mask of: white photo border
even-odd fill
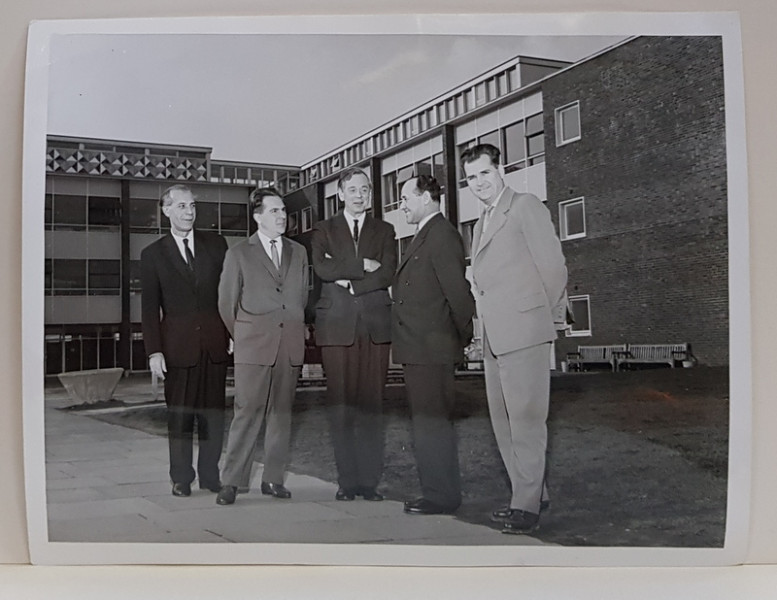
[[[33,22],[29,29],[24,126],[22,283],[24,463],[31,562],[41,564],[284,564],[462,566],[625,566],[726,565],[742,563],[747,549],[751,479],[751,382],[749,237],[743,77],[739,20],[736,12],[714,13],[622,13],[447,15],[316,16],[70,20]],[[43,199],[45,192],[45,166],[49,52],[51,36],[69,34],[248,34],[281,34],[336,33],[380,34],[559,35],[714,35],[723,38],[728,184],[730,348],[730,433],[726,533],[723,548],[629,548],[476,546],[391,546],[332,544],[234,544],[50,543],[47,528],[43,399],[44,273]]]

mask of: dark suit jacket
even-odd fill
[[[319,346],[346,346],[354,344],[357,316],[364,322],[374,343],[387,343],[391,341],[391,299],[387,289],[391,284],[397,262],[395,233],[392,225],[367,215],[359,237],[358,254],[355,248],[351,233],[342,211],[329,219],[317,223],[314,227],[311,241],[313,266],[316,274],[323,282],[321,296],[316,305],[316,341]],[[363,258],[370,258],[379,261],[382,267],[371,273],[364,272]],[[351,280],[354,294],[333,282],[341,279]]]
[[[203,350],[207,352],[213,362],[227,362],[228,335],[218,311],[218,283],[227,246],[225,239],[218,234],[194,230],[194,243],[196,278],[189,270],[170,232],[145,248],[141,253],[142,313],[142,326],[145,348],[148,355],[162,351],[167,367],[191,367],[198,363]]]
[[[392,288],[394,300],[392,326],[393,361],[403,364],[453,364],[463,360],[463,348],[472,340],[475,303],[465,273],[465,254],[461,238],[457,230],[443,215],[438,213],[427,222],[411,242],[400,263]]]
[[[292,365],[301,365],[304,357],[304,312],[308,295],[308,266],[307,253],[304,246],[284,237],[281,259],[281,273],[276,269],[261,243],[257,233],[229,249],[226,255],[218,293],[219,309],[224,322],[234,340],[235,363],[270,366],[275,364],[281,342],[285,345]]]

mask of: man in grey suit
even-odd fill
[[[440,186],[433,177],[421,175],[407,181],[402,187],[400,208],[405,214],[408,223],[417,225],[417,232],[401,259],[393,284],[392,339],[394,360],[403,365],[405,385],[412,416],[414,450],[422,494],[420,498],[405,502],[404,511],[411,514],[438,514],[454,512],[461,503],[460,476],[453,413],[455,399],[454,380],[454,365],[463,360],[463,349],[472,340],[475,305],[465,273],[466,265],[463,244],[458,231],[440,212]]]
[[[511,482],[512,492],[510,504],[493,512],[492,519],[503,523],[504,533],[528,533],[539,527],[539,511],[548,504],[545,483],[545,468],[550,377],[549,361],[550,345],[565,322],[567,270],[563,253],[548,210],[535,195],[516,192],[505,186],[499,149],[487,143],[466,149],[460,157],[469,188],[485,207],[473,231],[472,270],[478,314],[482,327],[486,388],[491,420],[499,450]]]
[[[234,342],[235,384],[234,416],[230,427],[222,474],[223,486],[216,499],[219,505],[234,504],[238,489],[249,485],[254,450],[264,420],[266,424],[264,446],[264,467],[261,486],[262,494],[284,499],[291,498],[291,493],[284,485],[284,476],[289,454],[292,404],[304,354],[304,314],[308,293],[308,263],[306,250],[302,245],[282,236],[286,228],[286,208],[278,191],[273,188],[261,188],[251,194],[251,210],[258,227],[256,234],[227,250],[219,287],[219,312]]]

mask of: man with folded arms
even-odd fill
[[[289,455],[292,405],[304,355],[304,312],[308,295],[308,262],[305,247],[281,235],[286,231],[286,208],[278,191],[273,188],[262,188],[251,193],[251,212],[259,228],[256,233],[227,251],[219,289],[218,305],[221,316],[234,342],[235,384],[234,416],[230,427],[222,474],[223,486],[217,497],[217,505],[229,505],[235,502],[237,491],[249,484],[255,448],[262,424],[266,422],[261,493],[282,499],[290,499],[291,493],[284,485],[284,477]]]

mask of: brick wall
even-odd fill
[[[556,347],[559,359],[580,344],[689,342],[701,364],[719,365],[728,363],[728,269],[727,200],[722,53],[720,37],[641,37],[548,80],[543,86],[546,147],[548,206],[558,224],[558,202],[584,196],[587,237],[562,243],[569,265],[569,295],[590,294],[592,336],[560,339]],[[556,148],[554,109],[579,100],[582,136],[580,140]]]

